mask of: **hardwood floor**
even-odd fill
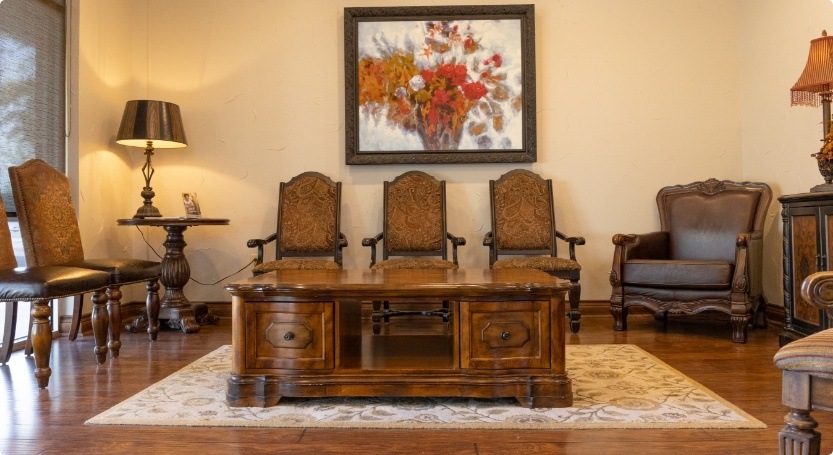
[[[628,332],[613,332],[611,316],[587,316],[582,319],[581,333],[567,336],[569,344],[634,343],[766,423],[767,430],[563,430],[559,431],[287,429],[86,426],[83,422],[220,346],[231,342],[230,320],[224,318],[218,326],[204,326],[198,334],[163,331],[152,345],[145,334],[123,333],[120,358],[101,365],[95,364],[91,335],[71,342],[64,338],[53,342],[52,376],[47,390],[38,390],[32,374],[35,362],[16,351],[8,365],[0,368],[2,380],[0,406],[0,454],[121,453],[196,453],[203,454],[316,453],[326,454],[345,453],[509,454],[514,453],[582,454],[666,454],[777,453],[777,435],[787,410],[780,402],[780,374],[771,361],[778,348],[778,326],[750,331],[747,345],[732,344],[729,321],[716,316],[679,319],[672,316],[665,331],[651,316],[631,315]],[[833,413],[814,412],[823,436],[822,453],[833,451]]]

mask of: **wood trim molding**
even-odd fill
[[[581,302],[580,309],[583,317],[611,317],[609,312],[610,304],[608,300],[586,300]],[[122,303],[122,324],[129,322],[144,311],[145,303],[137,301]],[[783,306],[767,305],[766,311],[768,322],[778,327],[785,327],[785,310]],[[231,319],[231,301],[214,301],[212,302],[205,302],[211,312],[223,319]],[[87,313],[81,317],[81,333],[85,336],[92,336],[91,314]],[[61,336],[66,336],[69,332],[71,321],[71,315],[60,316],[59,328]],[[647,310],[642,307],[630,308],[631,314],[648,314]],[[370,306],[366,304],[368,318],[370,313]]]

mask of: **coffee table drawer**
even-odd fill
[[[333,302],[258,302],[248,305],[246,312],[246,369],[330,369],[334,368],[333,323]]]
[[[461,368],[478,369],[543,368],[550,368],[550,344],[542,340],[548,340],[550,328],[549,301],[512,301],[508,302],[461,302],[460,314],[461,320]]]

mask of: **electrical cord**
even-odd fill
[[[238,270],[224,277],[219,280],[212,283],[204,283],[193,278],[194,277],[189,277],[189,281],[192,281],[200,285],[207,286],[215,285],[241,272],[256,262],[256,259],[252,259],[251,261]],[[159,259],[164,259],[154,248],[148,241],[139,226],[136,226],[136,228],[139,232],[144,242]]]

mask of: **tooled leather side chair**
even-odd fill
[[[105,325],[105,330],[93,330],[96,337],[95,352],[99,363],[104,363],[108,349],[113,358],[118,357],[121,344],[120,338],[121,322],[121,286],[145,281],[147,292],[146,305],[149,323],[148,330],[150,340],[155,340],[159,329],[158,317],[160,302],[158,293],[161,264],[153,261],[115,258],[85,259],[80,232],[71,198],[69,182],[66,176],[40,159],[32,159],[19,166],[9,167],[9,174],[17,211],[27,264],[33,266],[47,266],[62,265],[103,271],[109,273],[110,279],[107,290],[107,316],[98,319]]]
[[[279,186],[279,199],[276,232],[264,239],[251,239],[246,243],[249,248],[257,248],[257,258],[253,272],[254,276],[276,270],[307,270],[340,269],[342,265],[342,248],[347,247],[348,243],[345,237],[340,231],[341,182],[335,182],[328,177],[318,172],[305,172],[294,177],[286,183],[281,182]],[[274,241],[276,245],[276,260],[264,262],[264,246]]]
[[[662,188],[656,196],[661,230],[646,234],[617,234],[612,237],[615,248],[610,280],[612,286],[611,307],[615,331],[627,330],[628,309],[633,306],[642,306],[654,313],[656,319],[666,323],[668,313],[692,315],[709,310],[716,310],[730,315],[733,342],[746,343],[748,326],[753,320],[756,327],[766,327],[765,302],[762,295],[763,227],[767,210],[771,200],[771,189],[764,183],[709,180]]]
[[[46,388],[51,375],[50,360],[52,341],[52,329],[50,321],[52,310],[49,304],[52,299],[67,297],[83,293],[93,292],[93,318],[97,317],[104,313],[105,298],[103,289],[110,283],[110,275],[105,272],[62,266],[53,266],[18,268],[12,245],[12,241],[3,201],[0,198],[0,302],[4,302],[6,308],[2,344],[0,351],[0,364],[6,364],[10,359],[15,332],[18,302],[23,301],[32,302],[31,314],[32,320],[31,339],[36,365],[34,373],[39,388]]]
[[[571,281],[572,286],[568,294],[570,310],[567,316],[570,320],[571,331],[576,334],[580,329],[580,316],[579,307],[581,291],[580,280],[581,265],[576,261],[575,246],[585,244],[585,238],[568,236],[556,229],[553,201],[552,181],[527,170],[517,169],[504,174],[497,180],[490,180],[490,198],[492,218],[492,231],[486,234],[482,244],[489,247],[489,259],[491,268],[529,268],[541,270],[551,275]],[[569,258],[557,257],[557,239],[567,242]],[[500,255],[515,256],[500,259]]]
[[[457,255],[457,247],[466,244],[465,238],[452,235],[447,231],[446,216],[445,181],[440,181],[425,172],[417,171],[409,171],[384,184],[383,219],[383,231],[374,237],[364,238],[361,245],[371,247],[370,269],[454,269],[458,268]],[[372,317],[374,333],[379,333],[381,319],[388,323],[391,316],[400,315],[413,315],[440,316],[448,323],[448,303],[444,301],[442,310],[411,311],[391,309],[388,302],[384,302],[384,309],[381,302],[373,302],[374,311]],[[382,260],[377,262],[377,245],[382,242]],[[452,244],[452,260],[448,260],[448,241]]]

